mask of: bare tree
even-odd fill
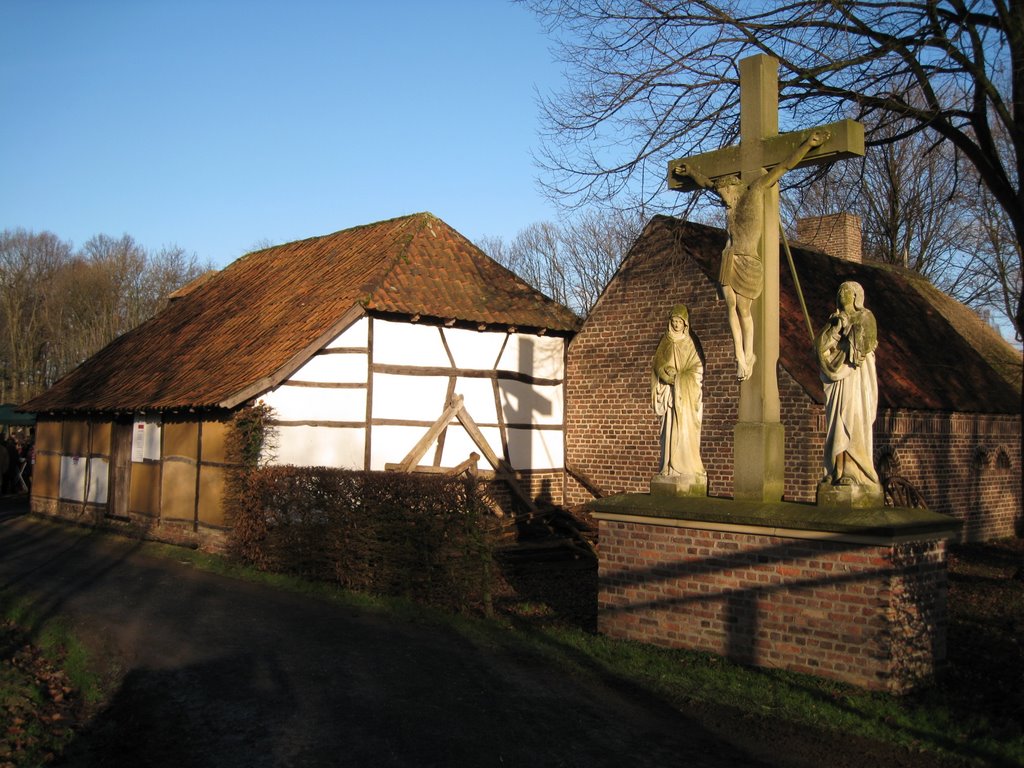
[[[559,224],[548,222],[534,223],[523,229],[507,245],[499,238],[481,238],[479,244],[484,251],[549,297],[567,306],[581,316],[586,316],[614,274],[628,250],[639,235],[643,222],[638,214],[623,210],[603,212],[592,210],[575,216]]]
[[[34,233],[21,229],[0,231],[0,401],[20,402],[33,393],[42,389],[46,380],[46,356],[48,348],[48,326],[53,303],[49,291],[58,273],[70,262],[72,246],[50,232]]]
[[[1016,239],[1011,224],[1005,211],[984,188],[978,188],[971,207],[973,217],[971,236],[966,245],[977,257],[970,261],[971,277],[979,287],[980,298],[974,303],[984,311],[988,310],[1000,316],[1012,317],[1015,308],[1020,304],[1022,292],[1022,249],[1020,241]],[[1018,329],[1017,341],[1023,340]]]
[[[1014,238],[1005,214],[974,178],[973,167],[961,168],[952,145],[930,141],[925,135],[917,132],[896,143],[875,145],[860,162],[834,164],[811,184],[782,197],[787,219],[791,222],[803,216],[848,212],[861,216],[866,257],[910,268],[927,277],[933,284],[990,319],[1013,322],[1013,311],[1021,295],[1018,248],[1007,251]]]
[[[738,59],[753,53],[766,53],[780,60],[780,104],[783,127],[805,127],[851,116],[869,123],[868,144],[893,144],[911,133],[926,132],[934,142],[948,142],[976,171],[976,176],[1006,217],[1019,244],[1024,242],[1024,9],[1023,0],[903,0],[896,2],[833,0],[755,3],[731,0],[520,0],[539,15],[556,41],[571,78],[565,90],[542,102],[548,131],[541,158],[551,194],[578,204],[589,201],[651,205],[663,177],[667,160],[726,145],[735,139],[738,109]],[[1013,314],[1018,333],[1024,326],[1024,308],[1019,300]]]
[[[70,244],[47,232],[37,234],[20,230],[0,232],[0,389],[4,398],[20,402],[37,393],[118,336],[159,311],[167,295],[210,267],[198,265],[197,258],[172,245],[151,254],[127,235],[117,239],[102,235],[91,238],[76,254]]]

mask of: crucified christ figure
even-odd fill
[[[728,319],[737,361],[737,378],[742,381],[751,377],[756,360],[754,350],[752,304],[760,295],[764,286],[763,265],[759,247],[764,225],[764,195],[784,174],[798,165],[812,148],[820,146],[830,138],[830,132],[816,129],[782,162],[760,176],[748,185],[742,181],[739,174],[731,174],[713,181],[689,163],[681,163],[673,167],[674,175],[689,177],[701,187],[714,191],[725,204],[729,239],[723,252],[718,279],[720,291],[727,304]]]

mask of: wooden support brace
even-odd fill
[[[413,448],[399,464],[398,471],[410,472],[420,462],[430,445],[436,440],[439,435],[448,425],[456,414],[463,409],[463,396],[455,395],[449,402],[442,414],[421,438]]]
[[[527,506],[531,513],[538,514],[539,510],[527,491],[522,488],[513,469],[506,461],[495,454],[479,427],[465,409],[463,396],[455,394],[451,399],[443,412],[400,463],[384,465],[386,470],[407,472],[428,470],[418,465],[429,447],[449,424],[453,418],[457,419],[488,461],[495,469],[495,476],[506,483],[514,494]],[[456,474],[471,468],[476,475],[475,467],[480,456],[474,452],[467,460],[451,470],[443,469],[445,473]],[[503,516],[500,510],[494,510],[498,516]]]
[[[456,417],[495,469],[496,476],[505,482],[516,496],[527,506],[531,513],[538,513],[539,510],[527,492],[521,487],[512,467],[505,461],[497,456],[490,447],[480,429],[463,406],[456,412]]]

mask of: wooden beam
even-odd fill
[[[540,386],[557,386],[563,383],[564,379],[551,379],[541,378],[515,371],[482,369],[466,369],[437,366],[416,366],[381,364],[372,364],[372,373],[396,375],[423,376],[478,378],[504,380],[513,380]]]
[[[369,385],[365,382],[320,382],[290,379],[278,386],[289,387],[331,389],[366,389]]]
[[[516,496],[527,506],[531,513],[538,514],[539,510],[527,492],[522,489],[510,464],[495,454],[472,418],[464,408],[460,407],[456,413],[456,417],[476,444],[480,447],[488,461],[495,467],[495,473],[497,477],[505,482]]]
[[[487,477],[494,477],[494,472],[477,470],[477,465],[481,456],[474,452],[467,459],[454,467],[441,467],[429,465],[416,465],[407,471],[414,473],[441,475],[457,475],[468,471],[472,474]],[[402,464],[389,462],[385,464],[385,471],[402,471]]]
[[[463,409],[463,399],[462,395],[456,395],[449,403],[441,415],[426,432],[407,455],[400,463],[400,471],[409,472],[413,466],[418,464],[429,447],[437,438],[441,431],[446,428],[454,416]]]

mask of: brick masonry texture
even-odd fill
[[[869,689],[903,693],[929,679],[946,654],[945,638],[947,579],[944,542],[858,544],[833,541],[791,539],[761,534],[688,529],[647,523],[600,520],[599,631],[614,637],[715,653],[747,665],[777,668],[840,680]]]
[[[801,242],[840,258],[858,262],[862,260],[862,233],[860,217],[849,213],[840,213],[825,216],[804,218],[797,221],[797,239]]]
[[[674,304],[684,303],[689,307],[691,326],[704,356],[704,417],[701,446],[711,496],[732,497],[733,431],[737,417],[738,388],[724,302],[719,299],[713,282],[664,229],[652,228],[632,252],[569,346],[566,393],[566,464],[607,493],[646,493],[658,462],[658,420],[650,406],[650,363]],[[919,490],[930,509],[961,519],[963,540],[983,540],[1014,535],[1021,525],[1021,416],[880,409],[874,435],[876,456],[890,456],[899,474]],[[785,369],[779,368],[781,418],[785,431],[785,500],[813,503],[818,480],[823,476],[824,408]],[[566,482],[566,504],[577,505],[595,497],[570,475]]]

